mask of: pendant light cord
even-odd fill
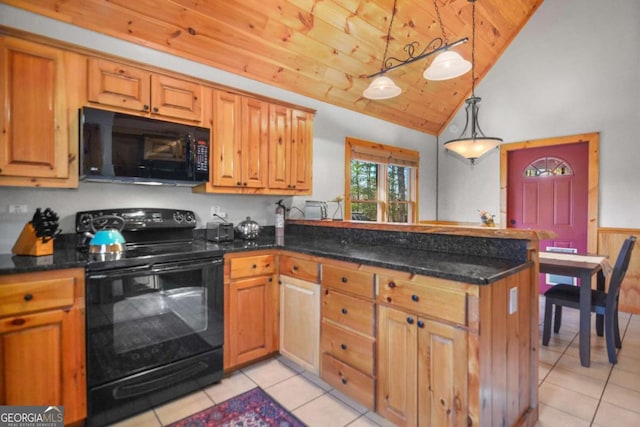
[[[476,5],[475,4],[475,0],[469,0],[472,4],[472,45],[471,60],[472,68],[471,66],[472,82],[472,97],[475,97],[475,42],[476,34],[475,9]]]
[[[442,34],[443,41],[445,46],[448,45],[448,41],[443,24],[439,9],[437,4],[437,0],[434,0],[434,6],[439,24]]]
[[[384,49],[383,60],[381,65],[381,71],[384,71],[387,55],[390,38],[391,31],[394,20],[394,19],[396,12],[397,0],[394,0],[393,11],[392,9],[392,14],[386,38],[385,51]]]

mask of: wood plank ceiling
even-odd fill
[[[361,94],[371,81],[366,76],[380,70],[394,0],[61,0],[0,0],[5,3],[82,27],[198,61],[255,80],[430,134],[439,134],[471,92],[471,73],[446,81],[427,81],[421,76],[433,56],[387,73],[402,89],[403,94],[390,100],[376,101],[365,99]],[[477,0],[476,5],[476,80],[484,76],[539,6],[543,0]],[[442,36],[432,0],[398,0],[387,55],[406,59],[402,47],[415,40],[422,50],[431,39]],[[472,4],[465,0],[436,0],[449,42],[472,36]],[[454,48],[466,59],[471,60],[471,42]]]

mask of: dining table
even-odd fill
[[[591,323],[591,301],[592,277],[597,274],[597,288],[603,290],[605,285],[605,273],[609,273],[611,267],[606,256],[594,255],[585,255],[570,253],[548,252],[539,252],[539,272],[579,278],[580,296],[579,307],[579,351],[581,366],[590,367]],[[603,316],[597,315],[596,321],[598,333],[602,333]]]

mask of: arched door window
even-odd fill
[[[529,164],[524,170],[523,175],[525,177],[541,177],[552,176],[573,175],[573,170],[570,165],[560,158],[554,157],[543,157],[537,159]]]

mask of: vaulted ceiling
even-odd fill
[[[434,56],[386,73],[404,90],[394,99],[375,101],[364,98],[361,94],[371,81],[366,76],[380,71],[394,0],[45,0],[0,0],[5,3],[82,27],[171,53],[332,104],[431,134],[439,134],[471,92],[471,73],[447,81],[426,81],[421,75]],[[475,81],[482,78],[540,5],[543,0],[476,0]],[[433,0],[397,0],[397,11],[391,30],[388,55],[406,59],[403,47],[413,41],[419,42],[421,51],[431,39],[442,36]],[[449,43],[472,35],[472,4],[467,0],[436,0]],[[471,61],[471,41],[454,49]]]

